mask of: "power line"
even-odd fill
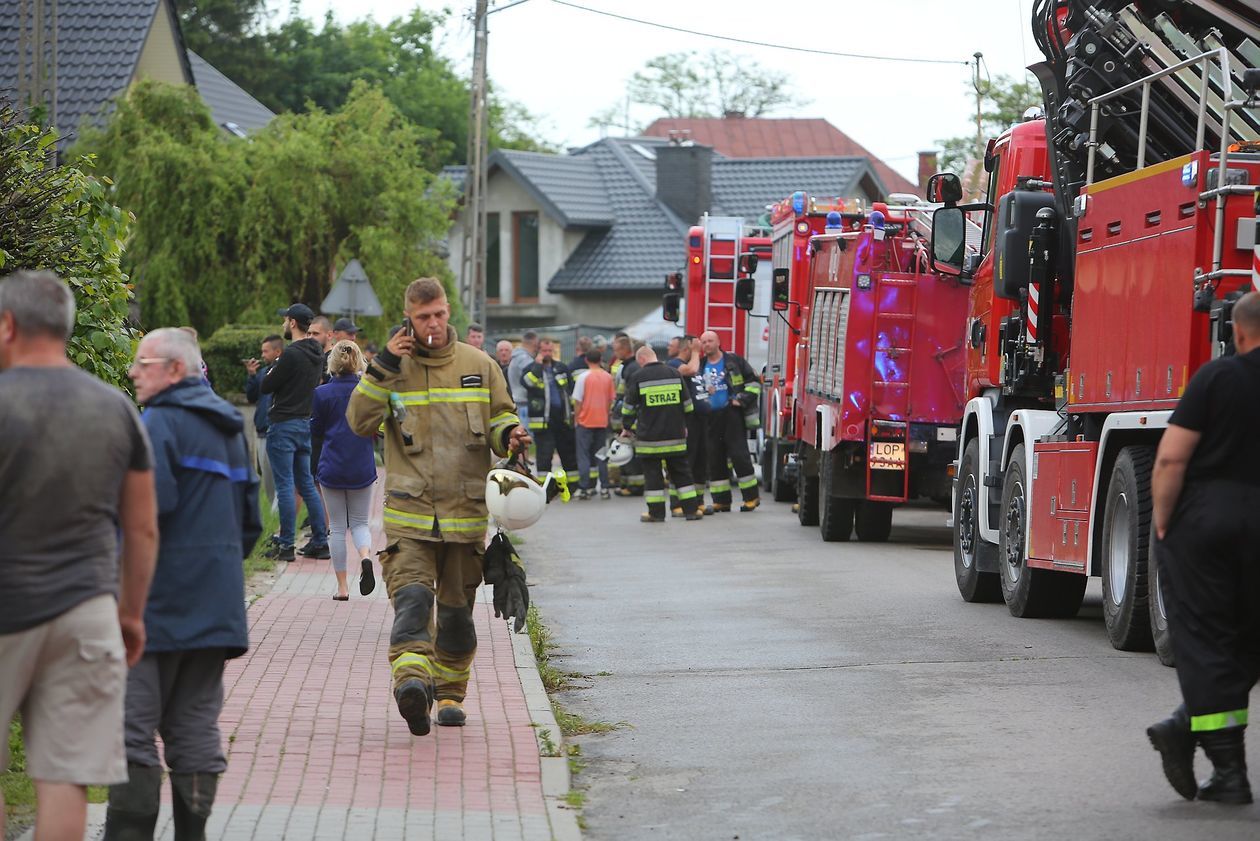
[[[764,42],[698,31],[672,25],[635,18],[603,10],[588,7],[564,0],[551,0],[556,4],[598,15],[647,26],[711,39],[794,52],[837,57],[894,62],[957,65],[970,65],[970,61],[947,60],[874,55],[824,50]]]

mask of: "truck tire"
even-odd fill
[[[820,458],[819,519],[820,534],[824,542],[848,542],[854,527],[854,517],[858,501],[853,499],[832,496],[836,457],[835,453],[825,453]]]
[[[1029,567],[1025,551],[1028,520],[1025,469],[1025,447],[1021,443],[1013,450],[1004,480],[999,528],[999,564],[1002,595],[1012,615],[1021,618],[1065,618],[1073,616],[1079,611],[1088,577],[1081,574],[1059,572]]]
[[[972,438],[965,447],[959,472],[953,511],[954,532],[953,537],[954,568],[958,589],[964,601],[971,603],[988,603],[1001,601],[1001,587],[998,573],[979,571],[980,564],[993,568],[997,560],[997,546],[986,542],[981,538],[979,525],[980,481],[978,474],[979,456],[979,440]]]
[[[1107,492],[1101,532],[1101,568],[1104,622],[1113,648],[1126,651],[1147,651],[1153,648],[1151,614],[1148,605],[1148,562],[1151,525],[1151,494],[1150,481],[1155,449],[1148,446],[1127,446],[1121,450],[1115,462]]]
[[[771,444],[771,439],[766,438],[762,451],[760,461],[760,477],[759,484],[761,489],[768,492],[772,488],[773,476],[774,471],[772,462],[773,456],[773,448]]]
[[[805,453],[802,453],[802,463],[798,469],[797,486],[797,512],[799,523],[803,526],[817,526],[819,522],[819,478],[815,476],[808,476],[805,467]]]
[[[862,500],[858,502],[855,518],[855,530],[859,540],[865,542],[882,543],[888,540],[891,532],[893,504],[885,502],[876,502],[868,500]]]
[[[772,463],[773,471],[771,484],[769,489],[774,501],[779,502],[790,502],[796,499],[796,485],[787,481],[784,476],[785,470],[786,455],[783,448],[780,444],[780,439],[776,438],[771,441],[770,449],[772,454]]]
[[[1147,544],[1152,548],[1148,555],[1148,609],[1154,650],[1161,663],[1170,667],[1175,665],[1175,656],[1172,649],[1171,637],[1165,603],[1159,583],[1160,579],[1156,540],[1153,522]]]

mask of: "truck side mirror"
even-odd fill
[[[748,311],[752,310],[755,304],[756,295],[755,292],[755,279],[751,277],[741,277],[735,282],[734,303],[737,309]]]
[[[753,275],[756,271],[758,266],[758,258],[756,254],[752,253],[739,254],[738,263],[739,274],[747,276]]]
[[[680,313],[682,293],[682,274],[677,272],[666,274],[665,283],[665,291],[662,301],[663,319],[668,322],[677,323],[680,319]]]
[[[934,270],[942,275],[961,276],[963,272],[966,226],[965,214],[961,208],[948,206],[936,209],[933,213],[932,222],[931,251]]]
[[[927,201],[935,203],[940,203],[950,206],[961,201],[963,193],[961,182],[958,176],[952,173],[945,172],[932,175],[929,179],[927,186]]]
[[[772,276],[772,297],[771,302],[772,310],[780,312],[785,311],[789,308],[790,300],[790,285],[789,278],[790,272],[788,268],[774,268]]]

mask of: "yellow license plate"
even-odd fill
[[[869,444],[869,457],[871,469],[901,470],[905,468],[906,459],[904,443],[896,442],[874,441]]]

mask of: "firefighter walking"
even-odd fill
[[[1260,676],[1260,494],[1260,443],[1254,426],[1260,415],[1260,293],[1250,292],[1233,307],[1235,355],[1208,362],[1192,377],[1161,439],[1152,476],[1153,511],[1160,590],[1166,606],[1177,674],[1184,702],[1171,717],[1148,728],[1148,737],[1162,756],[1166,778],[1182,797],[1236,804],[1253,802],[1247,775],[1244,738],[1250,692]],[[1196,785],[1193,766],[1196,743],[1202,746],[1214,769],[1210,779]]]
[[[355,433],[370,437],[385,420],[385,504],[383,518],[388,547],[380,554],[384,579],[395,614],[388,653],[397,707],[415,736],[429,733],[431,708],[436,698],[438,725],[459,726],[466,720],[462,705],[477,643],[472,614],[476,591],[482,579],[482,561],[488,517],[483,491],[493,452],[502,455],[528,445],[530,437],[520,423],[499,365],[482,351],[459,342],[449,323],[449,306],[440,282],[424,277],[409,284],[403,299],[408,328],[398,332],[372,361],[350,400],[346,416]]]
[[[702,519],[697,512],[698,501],[687,457],[687,433],[686,416],[694,410],[687,387],[675,369],[659,361],[650,345],[637,350],[635,358],[640,367],[628,380],[622,411],[624,428],[636,433],[635,450],[643,469],[645,501],[648,509],[640,520],[652,523],[665,521],[667,496],[663,467],[667,467],[686,520]]]
[[[709,490],[715,512],[729,511],[732,503],[731,470],[742,497],[741,512],[754,511],[760,503],[757,479],[747,444],[746,429],[759,425],[757,402],[760,392],[760,383],[746,360],[734,353],[722,351],[716,332],[705,331],[700,338],[703,357],[700,370],[709,399],[710,410],[707,420],[705,445],[708,467]]]

